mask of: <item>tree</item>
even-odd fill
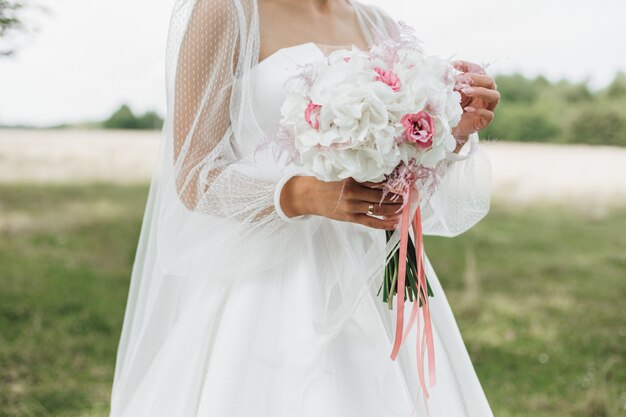
[[[543,88],[541,79],[538,79],[536,83],[520,74],[514,74],[510,75],[500,75],[496,76],[496,82],[499,88],[501,94],[501,98],[504,103],[531,103],[535,101],[541,90]]]
[[[23,5],[23,4],[13,0],[0,0],[0,54],[5,56],[10,55],[15,51],[12,47],[3,45],[5,42],[9,34],[24,27],[19,17],[19,12]]]
[[[609,106],[597,107],[599,106],[588,106],[580,109],[578,115],[569,127],[569,142],[574,143],[601,144],[619,146],[626,146],[626,120],[620,108]]]
[[[104,127],[114,129],[138,129],[138,123],[137,119],[130,108],[124,104],[116,111],[111,115],[109,119],[104,122]]]
[[[626,72],[619,72],[615,77],[613,81],[607,88],[607,95],[611,98],[615,99],[622,98],[626,97]]]
[[[495,111],[497,115],[492,124],[487,127],[480,135],[483,137],[495,138],[501,140],[507,140],[527,142],[554,142],[561,132],[558,125],[538,106],[533,106],[523,103],[517,103],[503,106]]]
[[[142,115],[139,119],[139,125],[141,129],[161,129],[163,125],[163,120],[157,113],[153,111],[149,111]]]
[[[147,112],[140,116],[136,116],[132,111],[128,105],[124,104],[116,111],[103,123],[103,127],[109,129],[160,129],[163,124],[163,120],[155,111]]]

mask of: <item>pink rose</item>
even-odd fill
[[[310,101],[305,111],[305,119],[308,124],[315,129],[319,129],[319,122],[320,112],[321,106],[313,103],[314,102]]]
[[[433,117],[425,111],[421,111],[414,114],[407,114],[402,117],[401,122],[404,127],[407,141],[415,143],[419,148],[426,148],[432,146],[432,138],[435,134],[434,121]]]
[[[391,71],[387,71],[378,67],[373,70],[379,75],[376,77],[376,81],[380,81],[386,84],[391,87],[393,91],[397,92],[400,88],[400,79],[396,74]]]

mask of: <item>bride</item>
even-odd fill
[[[395,229],[398,205],[390,202],[372,207],[382,196],[376,184],[359,184],[353,180],[323,183],[280,156],[277,130],[285,82],[301,65],[320,59],[337,48],[366,48],[379,40],[401,37],[400,25],[379,8],[350,0],[175,0],[167,46],[167,112],[158,162],[153,176],[135,260],[114,376],[111,417],[278,417],[282,416],[349,417],[426,416],[426,403],[433,417],[493,416],[443,290],[427,258],[424,266],[435,296],[430,299],[435,349],[437,379],[426,402],[416,374],[415,329],[411,330],[394,361],[390,357],[396,315],[377,294],[388,249],[382,229]],[[454,132],[459,146],[447,156],[439,188],[422,208],[424,234],[456,236],[480,221],[489,210],[490,165],[479,145],[477,132],[491,122],[499,96],[492,78],[477,65],[459,60],[456,64],[467,86],[462,91],[463,119]]]

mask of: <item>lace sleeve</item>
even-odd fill
[[[171,127],[173,147],[173,176],[178,194],[183,204],[192,211],[231,219],[256,226],[286,218],[278,205],[279,187],[294,173],[278,167],[267,159],[263,163],[254,158],[241,158],[234,152],[232,141],[239,128],[235,123],[246,123],[240,119],[242,100],[241,90],[236,87],[237,80],[254,61],[255,40],[250,40],[246,33],[256,34],[256,5],[252,2],[235,2],[216,0],[199,0],[187,11],[184,0],[172,20],[170,35],[170,54],[177,53],[176,64],[168,104],[171,114]]]
[[[456,236],[468,230],[481,220],[488,212],[490,208],[491,186],[491,167],[489,159],[480,146],[478,134],[474,133],[470,137],[468,142],[461,150],[459,154],[450,153],[442,168],[441,174],[441,181],[437,189],[422,208],[423,229],[424,235],[434,235],[450,237]]]

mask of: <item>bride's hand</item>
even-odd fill
[[[317,215],[326,217],[334,220],[352,222],[378,229],[393,230],[398,222],[400,217],[399,211],[401,207],[402,200],[400,196],[397,201],[391,201],[391,195],[387,196],[380,205],[383,191],[380,183],[359,183],[350,178],[339,182],[325,182],[309,176],[294,176],[283,186],[280,198],[280,204],[283,211],[289,218],[301,215]],[[381,218],[372,217],[366,213],[371,206],[373,215],[383,217]]]
[[[453,62],[453,66],[462,73],[457,76],[457,85],[461,86],[459,91],[461,94],[461,105],[464,110],[461,120],[457,126],[453,129],[453,134],[457,140],[458,145],[454,152],[458,152],[463,145],[467,140],[469,135],[485,128],[494,120],[494,111],[500,99],[500,95],[493,77],[489,76],[480,65],[466,61],[459,60]]]

